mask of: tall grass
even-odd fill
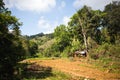
[[[98,45],[98,47],[91,49],[89,54],[91,59],[95,60],[93,63],[93,64],[103,70],[109,70],[109,72],[114,72],[112,73],[116,72],[114,73],[120,73],[120,45],[116,44],[112,45],[114,44],[104,43],[102,45]]]

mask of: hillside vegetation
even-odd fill
[[[21,35],[19,27],[23,24],[14,16],[12,16],[11,11],[10,11],[6,8],[4,3],[3,0],[0,0],[0,80],[17,80],[26,79],[23,77],[28,77],[34,73],[34,71],[37,76],[36,69],[34,68],[34,64],[36,68],[36,62],[31,64],[30,62],[26,63],[21,63],[19,62],[25,59],[30,58],[36,59],[35,58],[41,59],[43,58],[54,59],[64,58],[71,59],[69,60],[75,62],[77,57],[77,59],[79,61],[83,60],[83,62],[92,65],[96,67],[100,70],[107,71],[107,73],[113,73],[120,74],[120,1],[116,1],[110,4],[106,5],[103,11],[97,10],[93,10],[91,7],[85,6],[80,9],[73,14],[70,19],[71,19],[68,23],[68,25],[62,25],[64,24],[59,25],[55,28],[53,33],[47,34],[41,33],[34,35],[29,36],[25,36]],[[43,77],[49,76],[45,73],[47,72],[51,72],[52,68],[40,66],[38,65],[38,68],[46,72],[44,73],[40,73],[45,76]],[[87,56],[81,57],[81,55],[76,56],[74,56],[76,51],[82,51],[85,50],[87,54]],[[52,74],[57,78],[54,74],[59,74],[58,77],[62,80],[61,75],[65,75],[65,79],[69,80],[68,76],[63,73],[55,72]],[[24,65],[33,65],[33,69],[30,68],[32,67],[26,66],[28,67],[24,67]],[[28,69],[28,71],[29,75],[23,75],[25,72],[26,74]],[[29,77],[32,78],[31,80],[35,78]],[[61,61],[64,63],[66,62]],[[39,74],[38,76],[35,77],[39,77]]]
[[[47,36],[37,37],[35,37],[31,40],[34,41],[38,44],[39,48],[37,55],[37,56],[42,57],[67,57],[65,58],[73,57],[74,53],[78,50],[80,51],[87,50],[87,56],[86,61],[90,63],[91,64],[98,66],[103,69],[107,69],[111,72],[115,72],[119,73],[120,65],[120,28],[119,23],[120,19],[117,17],[120,17],[119,13],[120,7],[119,2],[114,2],[114,3],[106,5],[104,11],[97,10],[93,10],[89,7],[85,6],[81,9],[76,12],[71,18],[71,20],[68,24],[68,26],[62,25],[62,24],[56,27],[53,34],[52,35],[53,37],[49,39]],[[46,43],[43,43],[44,41]],[[43,42],[42,41],[43,39]]]

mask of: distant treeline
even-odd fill
[[[45,34],[41,32],[42,33],[39,33],[34,35],[26,36],[28,35],[24,36],[28,39],[34,39],[34,38],[46,36],[46,37],[53,38],[54,37],[53,33]]]

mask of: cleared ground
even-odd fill
[[[97,80],[120,80],[120,74],[112,73],[110,73],[106,71],[101,71],[95,68],[91,65],[87,63],[83,62],[79,60],[80,61],[71,61],[67,59],[56,59],[52,60],[52,59],[45,60],[33,59],[28,60],[30,59],[23,61],[25,62],[32,63],[42,66],[50,67],[54,69],[56,69],[65,73],[69,74],[74,77],[75,76],[77,76],[89,78],[93,78]]]

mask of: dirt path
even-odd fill
[[[68,73],[74,76],[79,76],[89,78],[95,78],[97,80],[120,80],[120,74],[116,74],[104,72],[96,69],[91,66],[90,64],[84,63],[80,61],[76,61],[72,62],[67,60],[60,59],[57,59],[53,60],[27,60],[30,62],[34,62],[39,65],[53,67],[51,68],[57,69],[63,72]]]

